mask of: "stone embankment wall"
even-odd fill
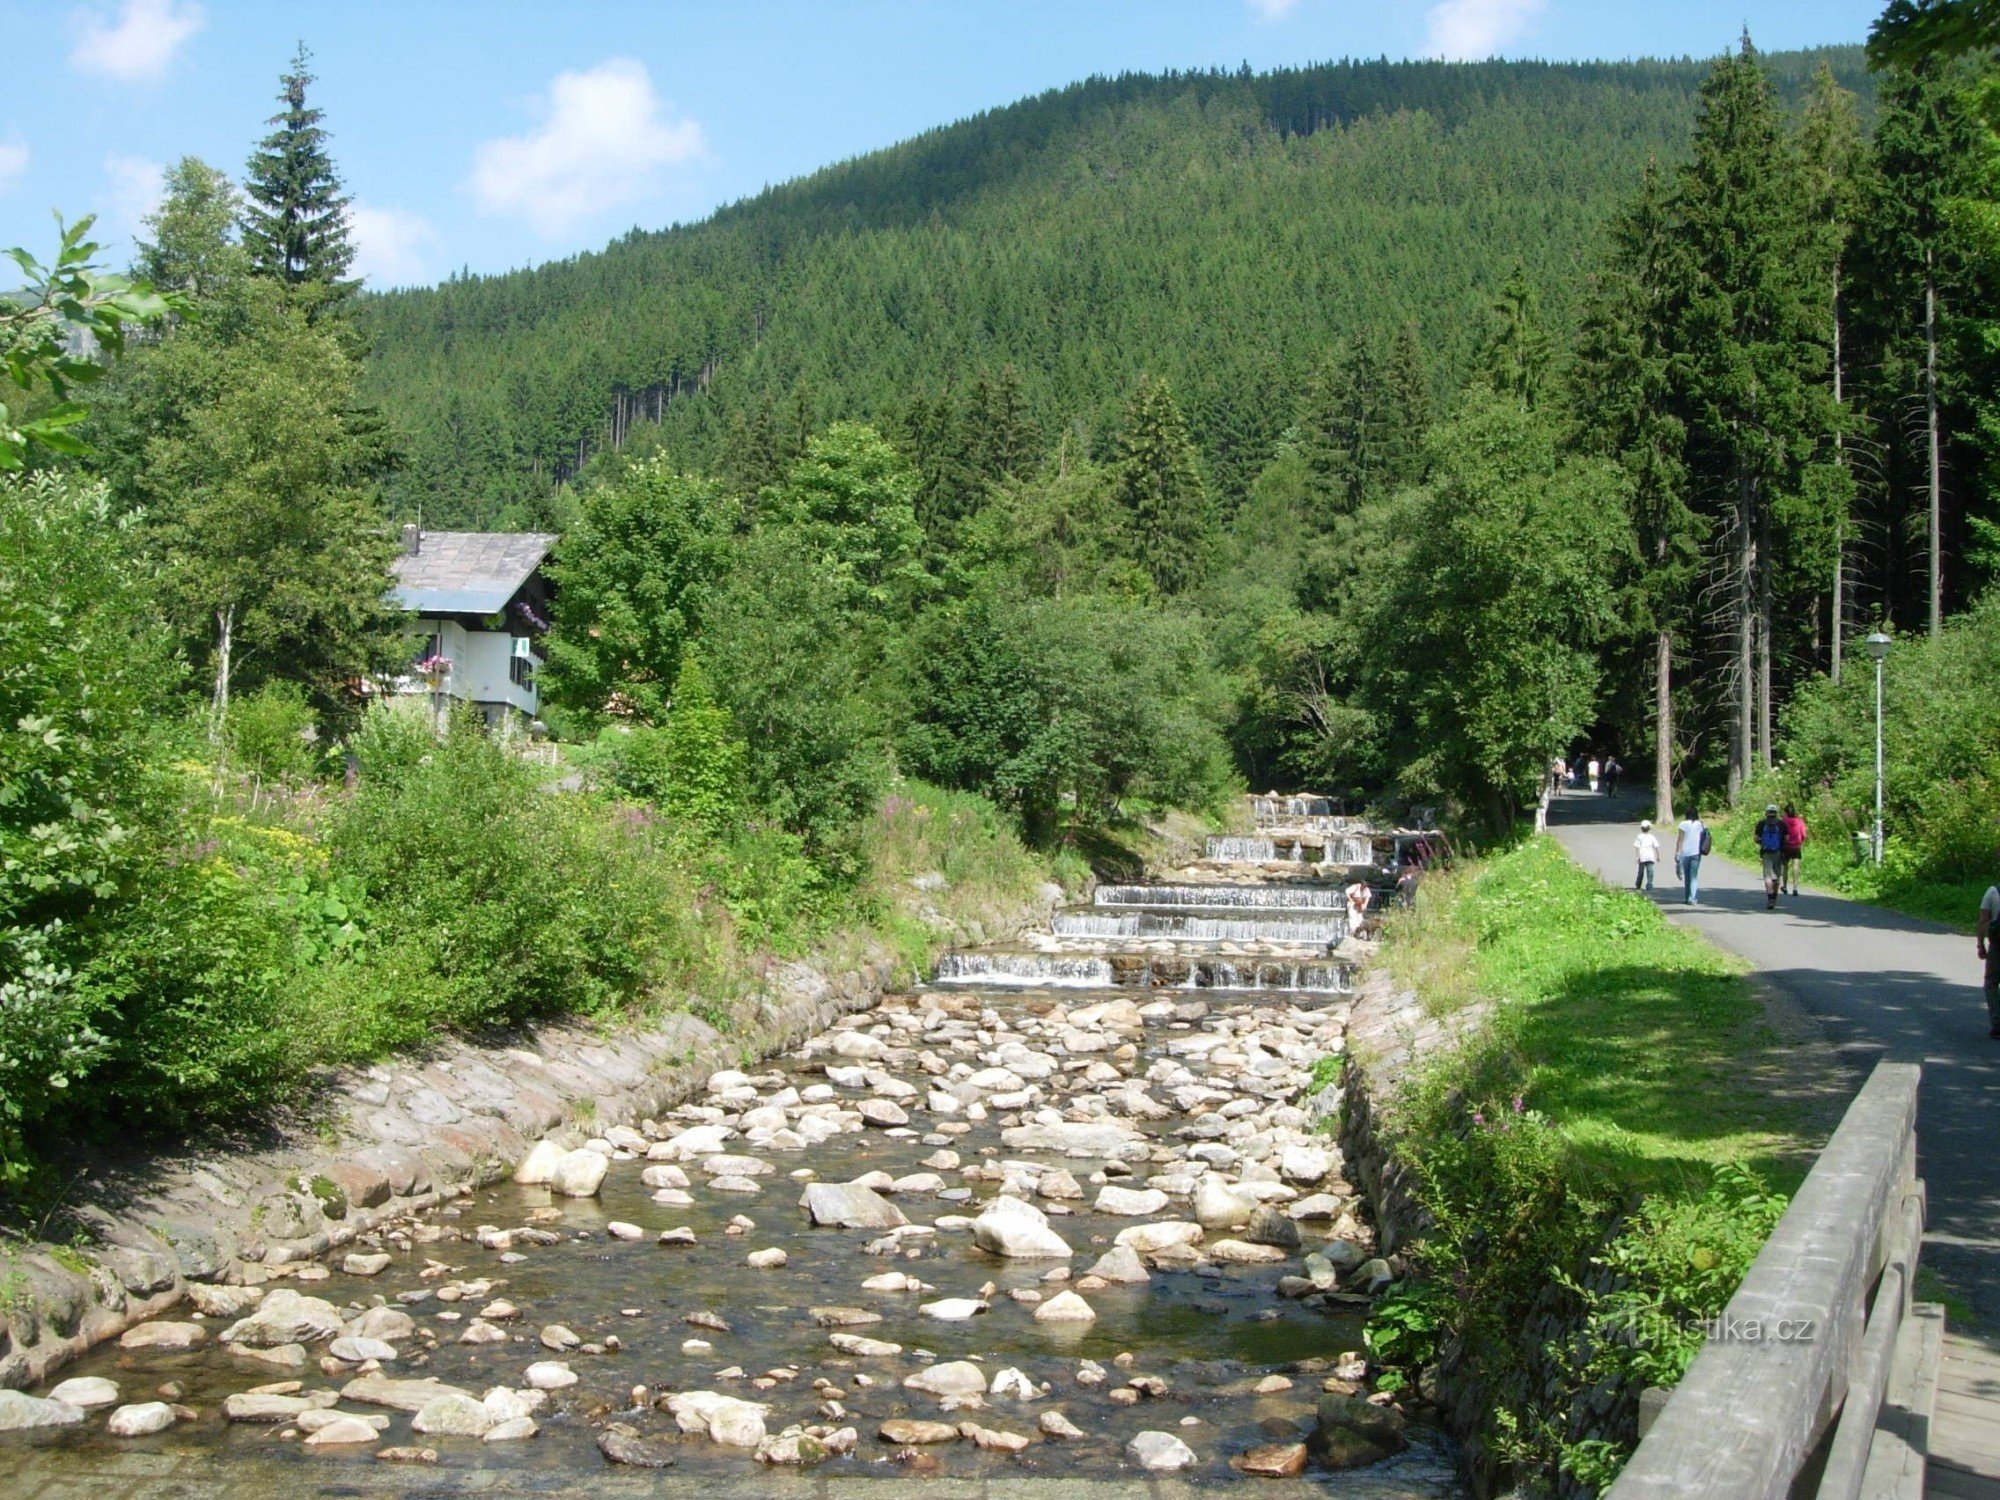
[[[1422,1065],[1457,1047],[1486,1020],[1487,1007],[1475,1004],[1441,1018],[1428,1014],[1418,996],[1377,971],[1362,984],[1348,1028],[1341,1138],[1350,1177],[1366,1196],[1375,1216],[1382,1253],[1389,1254],[1423,1233],[1429,1220],[1417,1197],[1409,1164],[1399,1155],[1390,1116],[1396,1095]],[[1569,1390],[1568,1374],[1584,1343],[1583,1314],[1575,1296],[1552,1278],[1520,1333],[1524,1364],[1508,1390],[1496,1391],[1462,1346],[1447,1347],[1435,1371],[1426,1371],[1422,1386],[1459,1446],[1462,1475],[1480,1500],[1499,1493],[1512,1478],[1480,1438],[1488,1414],[1501,1399],[1512,1408],[1534,1407],[1557,1414],[1565,1441],[1573,1444],[1595,1439],[1631,1442],[1636,1436],[1640,1390],[1600,1384],[1579,1392]],[[1616,1281],[1603,1268],[1564,1267],[1593,1293],[1614,1290]],[[1566,1476],[1555,1479],[1554,1492],[1562,1500],[1593,1493]]]
[[[553,1023],[523,1031],[496,1045],[448,1039],[422,1054],[331,1076],[309,1114],[321,1124],[259,1147],[153,1161],[140,1170],[86,1179],[71,1194],[86,1245],[0,1245],[0,1388],[32,1386],[94,1346],[182,1301],[189,1282],[260,1282],[357,1237],[393,1216],[433,1206],[504,1178],[537,1140],[551,1137],[570,1147],[606,1129],[663,1113],[693,1094],[718,1068],[742,1066],[803,1041],[841,1017],[876,1005],[894,969],[885,949],[848,971],[829,974],[805,962],[776,966],[763,993],[744,1003],[728,1033],[684,1010],[608,1029],[580,1022]],[[1023,927],[1046,916],[1046,903],[984,922],[981,934]]]

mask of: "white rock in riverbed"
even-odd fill
[[[177,1415],[172,1407],[163,1402],[156,1401],[121,1406],[111,1413],[106,1427],[111,1436],[126,1437],[149,1436],[165,1430],[177,1422]]]

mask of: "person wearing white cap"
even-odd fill
[[[1651,820],[1642,818],[1634,845],[1637,858],[1637,870],[1634,889],[1649,892],[1653,890],[1655,871],[1660,849],[1659,840],[1654,832]]]

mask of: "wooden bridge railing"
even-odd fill
[[[1607,1493],[1611,1500],[1698,1496],[1721,1500],[1776,1500],[1793,1497],[1919,1496],[1943,1333],[1942,1310],[1911,1298],[1923,1226],[1924,1192],[1915,1170],[1918,1066],[1884,1062],[1874,1069],[1681,1382],[1658,1405],[1635,1454]]]

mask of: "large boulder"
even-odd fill
[[[496,1424],[493,1415],[481,1401],[462,1392],[437,1396],[415,1413],[412,1422],[413,1431],[428,1435],[472,1437],[482,1437]]]
[[[906,1225],[910,1222],[900,1209],[870,1188],[852,1183],[815,1183],[808,1184],[800,1201],[815,1225],[862,1229],[892,1229]]]
[[[1026,1201],[1003,1195],[991,1202],[970,1226],[974,1243],[991,1254],[1012,1259],[1069,1259],[1075,1252],[1049,1225],[1045,1214]]]
[[[1260,1204],[1256,1197],[1236,1186],[1223,1182],[1212,1173],[1203,1176],[1197,1184],[1193,1197],[1193,1212],[1195,1220],[1206,1229],[1236,1228],[1247,1223]]]
[[[1159,1431],[1146,1431],[1138,1434],[1127,1445],[1127,1455],[1142,1468],[1151,1472],[1174,1472],[1190,1467],[1197,1461],[1194,1453],[1182,1440],[1170,1433]]]
[[[667,1409],[684,1432],[707,1435],[714,1442],[730,1447],[757,1448],[766,1438],[765,1420],[771,1408],[765,1404],[751,1402],[713,1392],[697,1391],[677,1394],[667,1398]]]
[[[1332,1469],[1355,1468],[1379,1462],[1407,1448],[1405,1417],[1393,1408],[1375,1406],[1361,1398],[1329,1393],[1319,1398],[1314,1431],[1308,1436],[1308,1446],[1320,1467]]]
[[[273,1348],[290,1344],[308,1344],[330,1339],[341,1333],[347,1316],[330,1302],[301,1294],[287,1287],[271,1291],[250,1316],[238,1321],[220,1335],[221,1342],[252,1348]]]
[[[954,1361],[931,1365],[904,1378],[904,1388],[942,1397],[983,1396],[987,1388],[987,1379],[981,1367],[968,1361]]]
[[[1147,1156],[1151,1150],[1145,1138],[1133,1127],[1118,1121],[1062,1122],[1020,1125],[1002,1130],[1002,1142],[1011,1152],[1058,1152],[1072,1157],[1120,1160],[1135,1160]]]
[[[596,1196],[608,1171],[609,1158],[601,1152],[581,1149],[565,1154],[552,1170],[548,1184],[552,1191],[563,1196],[583,1198]]]
[[[31,1397],[14,1390],[0,1389],[0,1432],[19,1431],[73,1425],[86,1419],[83,1409],[64,1402]]]
[[[369,1405],[381,1406],[414,1414],[441,1396],[470,1394],[434,1379],[399,1379],[371,1375],[349,1380],[339,1393],[343,1400]]]
[[[1129,1248],[1142,1257],[1177,1248],[1199,1246],[1205,1234],[1200,1224],[1183,1221],[1163,1221],[1131,1226],[1119,1232],[1115,1238],[1115,1245]]]

